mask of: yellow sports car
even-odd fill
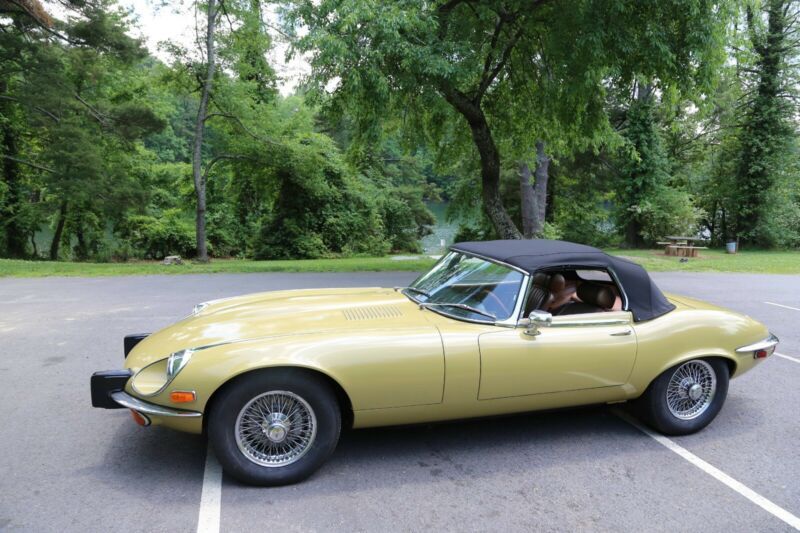
[[[125,370],[96,372],[90,380],[94,407],[129,408],[140,425],[158,424],[193,433],[206,432],[225,471],[244,483],[276,485],[301,481],[319,468],[335,449],[342,426],[357,428],[458,419],[589,404],[636,401],[644,421],[666,434],[688,434],[708,425],[724,404],[730,378],[739,376],[773,353],[778,341],[765,326],[746,316],[687,297],[662,294],[642,267],[587,246],[560,241],[524,240],[461,243],[452,246],[436,265],[408,287],[279,291],[199,303],[190,316],[154,334],[125,337]]]

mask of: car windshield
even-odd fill
[[[409,287],[403,291],[406,295],[423,305],[444,313],[466,318],[483,321],[506,320],[513,314],[524,275],[508,267],[456,252],[450,252],[443,257],[431,270],[419,278]]]

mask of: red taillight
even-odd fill
[[[774,346],[766,349],[756,350],[754,353],[754,358],[757,359],[766,358],[770,356],[774,352],[775,348]]]

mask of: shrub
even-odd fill
[[[288,148],[275,157],[275,174],[280,187],[270,215],[263,221],[254,249],[255,259],[316,258],[342,254],[359,254],[382,255],[388,251],[389,245],[384,236],[384,227],[375,203],[343,163],[329,140],[313,137],[300,145]]]
[[[418,196],[411,192],[407,193],[400,189],[387,189],[379,199],[379,210],[387,238],[393,251],[404,251],[417,253],[421,252],[420,239],[431,233],[431,226],[435,224],[435,218]]]
[[[145,215],[133,215],[126,218],[117,230],[122,240],[129,244],[136,252],[138,257],[150,259],[161,259],[169,255],[180,255],[186,257],[194,256],[196,248],[195,230],[193,225],[182,216],[182,212],[178,209],[165,210],[160,217]]]
[[[695,208],[688,193],[665,185],[658,186],[639,203],[628,208],[634,214],[640,224],[640,234],[645,241],[651,244],[656,242],[667,235],[692,235],[697,232],[698,222],[703,214],[702,210]]]

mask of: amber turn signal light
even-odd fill
[[[135,410],[131,409],[130,411],[133,419],[138,425],[143,426],[147,426],[150,424],[150,420],[145,416]]]
[[[195,401],[196,395],[194,391],[172,391],[170,394],[170,398],[173,403],[186,403]]]

